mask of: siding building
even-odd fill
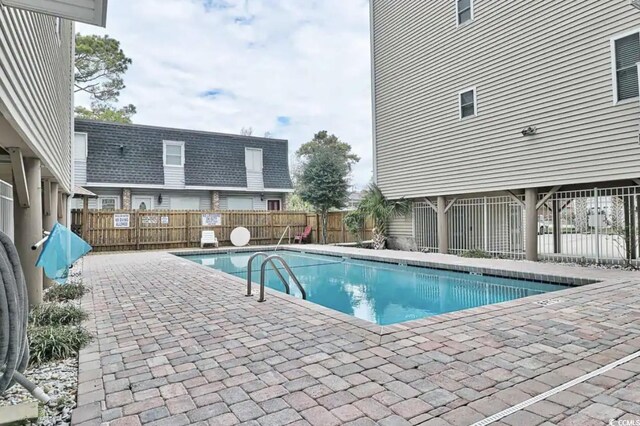
[[[105,26],[107,0],[0,0],[0,179],[4,181],[0,214],[4,233],[13,234],[28,285],[29,301],[33,306],[41,302],[43,282],[42,270],[34,266],[40,251],[31,250],[31,245],[43,238],[43,230],[48,231],[59,221],[65,225],[67,221],[67,200],[72,191],[72,170],[74,47],[74,21]]]
[[[285,210],[288,194],[293,191],[288,164],[288,142],[284,140],[138,125],[113,123],[75,119],[74,167],[75,183],[99,196],[89,201],[89,208],[107,210],[159,209],[164,210]]]
[[[371,0],[374,125],[374,178],[386,196],[394,199],[405,197],[416,202],[413,215],[393,222],[392,236],[421,248],[447,252],[484,247],[490,251],[521,250],[530,260],[537,260],[539,219],[549,211],[555,222],[553,251],[561,253],[560,218],[564,208],[558,194],[574,206],[578,191],[636,186],[640,177],[638,66],[640,59],[640,12],[626,0],[595,2],[495,2],[483,0],[407,1]]]

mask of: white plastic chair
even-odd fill
[[[215,235],[215,231],[202,231],[201,242],[201,248],[204,248],[205,243],[206,244],[211,244],[215,246],[216,247],[220,246],[219,245],[218,241]]]

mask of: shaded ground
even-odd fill
[[[415,321],[407,329],[371,327],[352,317],[270,291],[265,304],[243,295],[244,284],[218,272],[163,252],[89,256],[85,261],[85,281],[94,291],[82,303],[96,315],[91,324],[98,338],[80,357],[79,407],[73,413],[74,424],[207,424],[297,424],[468,425],[639,350],[640,350],[640,277],[630,272],[580,270],[593,278],[606,278],[605,282],[554,293],[563,302],[545,307],[532,303],[549,297],[543,295]],[[607,373],[518,412],[493,424],[602,424],[612,418],[640,419],[640,357]],[[489,260],[471,259],[462,261],[487,266],[503,264],[511,268],[543,268],[562,272],[567,270],[556,266]],[[436,261],[460,262],[459,258],[412,253]],[[574,276],[580,268],[569,268]]]

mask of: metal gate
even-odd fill
[[[14,237],[14,223],[13,200],[13,194],[12,185],[0,180],[0,231],[8,235],[13,241]]]
[[[453,254],[459,254],[471,250],[482,250],[503,257],[519,258],[523,256],[524,244],[524,210],[522,203],[508,196],[496,196],[461,199],[456,200],[450,205],[447,212],[449,252]],[[423,202],[414,203],[414,234],[418,248],[422,251],[438,251],[437,212],[432,204]]]
[[[538,211],[538,245],[541,258],[551,260],[586,261],[624,263],[637,260],[639,255],[639,237],[638,207],[640,187],[625,187],[556,192],[544,202]],[[539,194],[540,200],[544,200],[547,194]]]
[[[437,220],[437,213],[428,203],[422,202],[415,202],[413,209],[413,228],[415,240],[419,250],[429,252],[438,252]]]

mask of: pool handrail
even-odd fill
[[[287,226],[283,232],[274,250],[275,251],[277,251],[282,241],[282,240],[287,232],[288,230],[288,242],[290,245],[291,235],[291,227],[292,226],[288,225]]]
[[[271,255],[264,259],[261,265],[260,286],[260,294],[258,302],[265,302],[265,280],[266,266],[268,262],[274,265],[274,260],[278,260],[285,269],[300,291],[302,295],[302,299],[306,300],[307,297],[306,292],[293,272],[285,260],[280,256],[276,254]]]
[[[252,263],[254,258],[261,256],[269,257],[269,254],[265,252],[257,252],[250,256],[247,266],[247,292],[246,296],[252,296]],[[280,271],[272,260],[270,262],[273,268],[280,279],[283,283],[287,294],[290,294],[290,288],[288,283]]]

